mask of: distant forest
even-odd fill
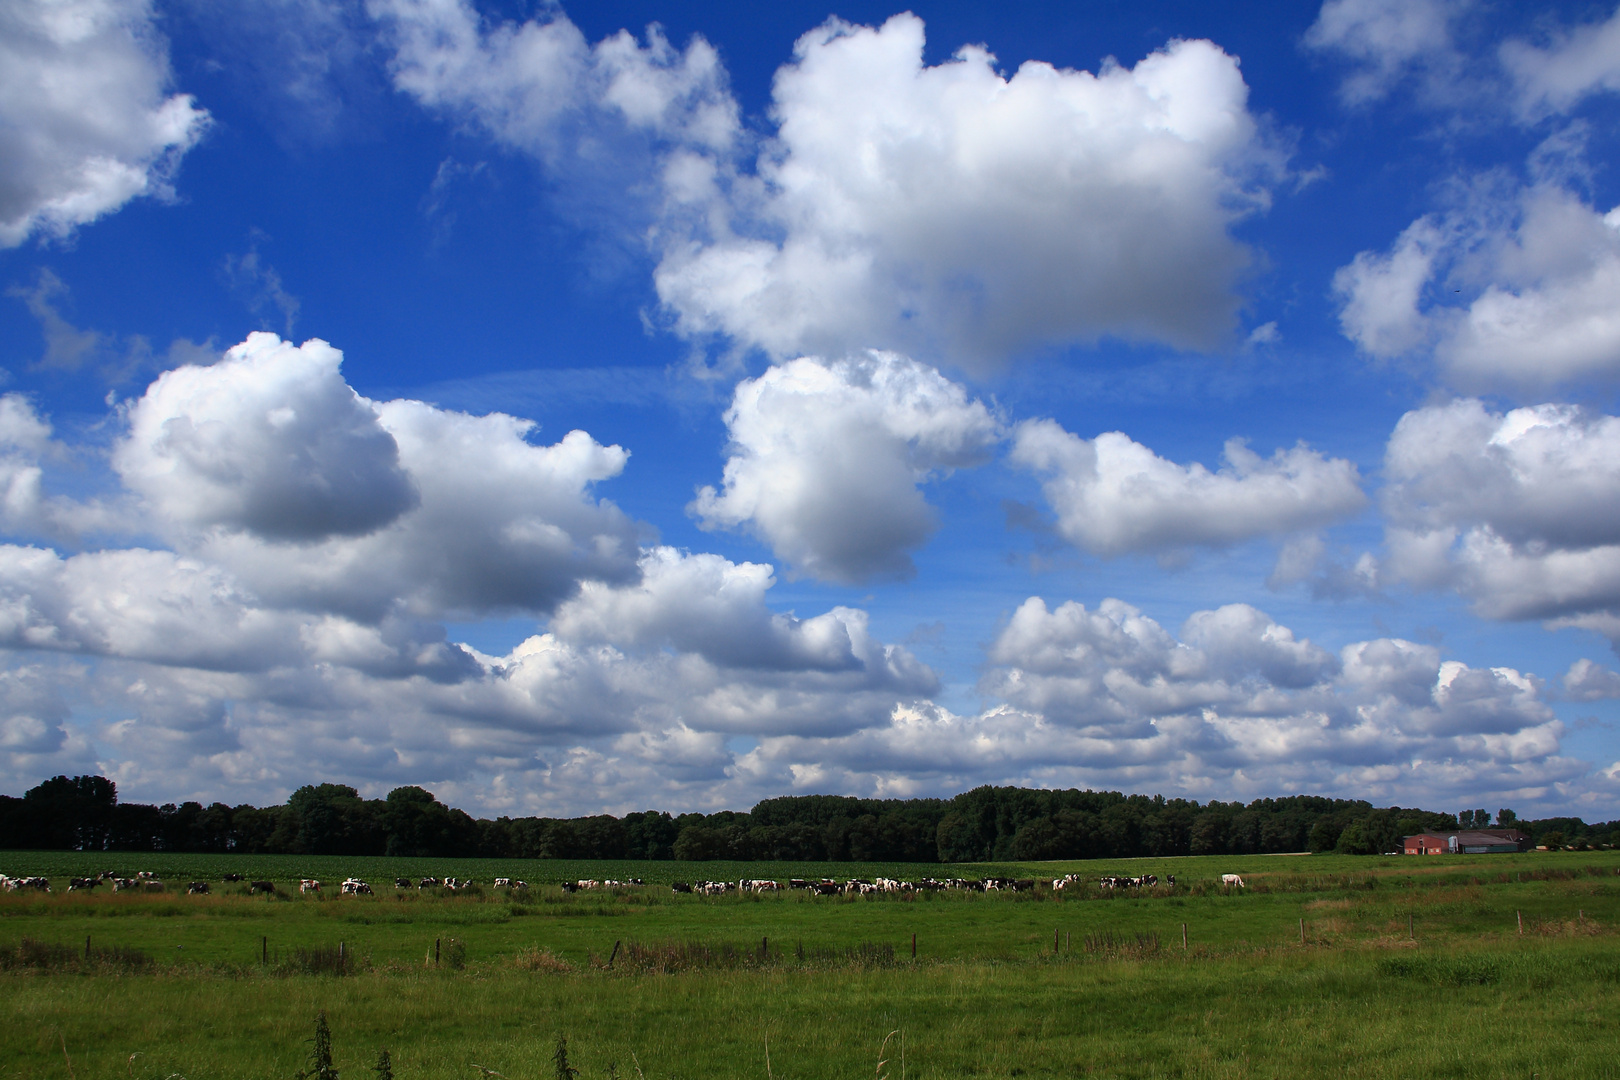
[[[340,854],[545,859],[591,859],[954,862],[1324,851],[1366,854],[1400,850],[1403,836],[1425,830],[1458,829],[1457,815],[1306,795],[1243,802],[1195,801],[1108,792],[981,787],[948,799],[879,800],[816,795],[766,799],[747,812],[680,815],[650,811],[617,817],[476,819],[418,787],[397,787],[384,799],[362,799],[353,787],[339,784],[305,785],[279,806],[183,803],[157,806],[119,801],[113,780],[90,776],[54,777],[18,797],[0,796],[0,849]],[[1549,846],[1600,847],[1620,840],[1620,821],[1589,825],[1577,817],[1522,821],[1506,808],[1498,812],[1496,825],[1518,827]],[[1464,828],[1489,824],[1484,809],[1461,812]]]

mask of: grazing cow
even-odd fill
[[[135,876],[136,881],[146,881],[156,879],[156,876],[154,872],[146,871],[140,871]]]
[[[691,894],[693,891],[693,886],[689,883],[677,881],[671,884],[672,893],[683,894]]]
[[[1226,887],[1246,888],[1245,883],[1239,874],[1228,874],[1221,875],[1221,883]]]
[[[1176,880],[1174,875],[1166,875],[1166,882],[1169,887],[1174,888]]]
[[[222,876],[222,882],[229,883],[240,882],[244,880],[244,875],[237,873],[228,873]]]
[[[408,878],[400,877],[396,877],[395,882],[395,889],[404,889],[411,888],[413,883]]]
[[[738,884],[738,889],[759,893],[780,891],[781,887],[779,883],[773,880],[757,879],[741,879]]]
[[[511,879],[506,877],[499,877],[494,880],[494,887],[499,888],[507,888],[511,887]]]
[[[134,879],[122,877],[118,877],[113,879],[114,892],[119,892],[136,887],[137,883]]]
[[[513,879],[510,886],[515,890],[527,890],[529,887],[527,882],[521,879]]]
[[[440,886],[442,883],[437,877],[423,877],[418,883],[418,888],[423,889]]]
[[[143,889],[148,892],[157,893],[166,891],[165,885],[161,880],[151,879],[140,882]]]
[[[100,878],[71,878],[68,891],[93,890],[100,884]]]
[[[300,894],[319,893],[321,888],[321,882],[313,879],[301,879],[300,884]]]
[[[275,895],[276,887],[273,882],[260,880],[249,882],[249,895],[262,893]]]
[[[369,884],[360,879],[350,878],[341,883],[340,890],[342,895],[373,895],[373,891]]]
[[[187,890],[188,895],[207,895],[210,891],[209,883],[204,881],[193,881],[189,883]]]

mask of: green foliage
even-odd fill
[[[556,1080],[573,1080],[579,1075],[580,1070],[571,1066],[569,1061],[566,1036],[558,1035],[552,1060]]]
[[[314,1036],[311,1041],[311,1048],[308,1058],[311,1067],[296,1074],[298,1080],[339,1080],[339,1074],[333,1063],[331,1032],[326,1017],[325,1010],[317,1012]]]
[[[379,1080],[394,1080],[391,1055],[387,1049],[383,1048],[379,1052],[378,1059],[372,1070],[378,1074]]]
[[[875,800],[829,796],[784,797],[762,801],[750,811],[679,815],[647,810],[618,817],[474,819],[416,786],[395,788],[385,800],[364,800],[351,785],[304,785],[281,807],[122,804],[105,777],[63,777],[48,780],[21,799],[0,796],[0,835],[19,848],[101,851],[382,856],[405,858],[467,858],[786,863],[837,862],[918,863],[1272,854],[1304,851],[1381,853],[1399,849],[1401,837],[1416,831],[1456,828],[1459,819],[1448,814],[1308,796],[1224,803],[1094,791],[980,787],[948,799]],[[1589,826],[1577,818],[1524,823],[1532,834],[1554,828],[1593,844],[1605,844],[1620,822]],[[1469,810],[1460,819],[1476,828],[1489,824],[1484,810]],[[1497,821],[1519,825],[1512,810],[1503,809]]]

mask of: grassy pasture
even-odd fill
[[[883,1075],[903,1076],[1614,1076],[1619,1068],[1620,852],[1449,858],[1256,857],[939,868],[695,863],[542,863],[192,855],[143,858],[0,852],[0,873],[51,873],[54,895],[0,895],[0,1077],[290,1077],[302,1066],[316,1009],[328,1011],[341,1070],[355,1080],[387,1045],[400,1077],[480,1077],[472,1062],[511,1078],[551,1076],[555,1036],[565,1034],[584,1077],[664,1077],[878,1075],[879,1048],[892,1030]],[[1086,875],[1176,873],[1179,887],[1150,894],[924,894],[916,897],[676,896],[665,887],[567,895],[551,881],[584,876],[668,880],[752,876],[1053,876],[1071,869]],[[64,894],[66,876],[96,868],[155,870],[173,884],[208,877],[216,894]],[[351,872],[369,878],[376,897],[299,897],[284,885],[308,874],[333,883]],[[393,876],[471,876],[485,883],[477,895],[395,894]],[[227,870],[284,882],[282,897],[250,897],[217,884]],[[496,875],[529,879],[528,895],[515,898],[487,884]],[[1228,894],[1214,879],[1235,870],[1250,887]],[[342,942],[343,974],[331,962]]]

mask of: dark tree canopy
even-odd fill
[[[18,797],[0,796],[0,848],[593,859],[958,862],[1322,851],[1364,855],[1399,850],[1404,836],[1424,831],[1488,826],[1482,809],[1453,814],[1304,795],[1226,803],[1072,789],[1044,790],[983,786],[949,799],[878,800],[826,795],[790,796],[763,800],[750,811],[673,815],[653,809],[617,817],[475,819],[418,786],[395,787],[384,799],[365,799],[349,784],[323,783],[299,787],[281,806],[119,803],[115,783],[101,776],[56,776]],[[1593,825],[1568,817],[1525,822],[1504,808],[1497,821],[1576,849],[1620,840],[1620,822]]]

